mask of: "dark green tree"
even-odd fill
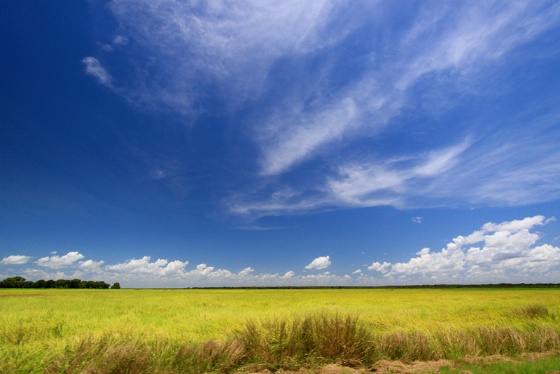
[[[74,279],[67,281],[68,287],[69,288],[76,289],[80,288],[81,280],[79,279]]]
[[[22,288],[24,287],[26,283],[26,279],[20,276],[15,276],[17,277],[13,277],[7,278],[0,282],[0,287],[5,288]]]

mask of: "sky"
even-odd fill
[[[22,0],[1,2],[0,19],[0,279],[18,275],[30,280],[72,278],[118,282],[124,287],[281,286],[354,286],[560,282],[560,121],[560,3],[556,1],[250,1],[96,0],[63,2]]]

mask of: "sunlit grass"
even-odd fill
[[[560,290],[552,289],[358,289],[256,290],[0,290],[0,372],[96,372],[94,368],[104,367],[107,373],[113,365],[115,373],[130,364],[129,372],[158,372],[225,371],[250,362],[265,366],[266,356],[274,367],[313,365],[322,356],[316,353],[326,345],[318,336],[350,330],[359,333],[342,345],[349,347],[354,344],[364,349],[355,357],[333,356],[326,361],[355,360],[367,365],[378,359],[422,360],[446,358],[459,359],[465,355],[516,354],[529,351],[545,351],[559,348],[560,321],[557,317],[560,310]],[[248,348],[250,339],[258,344],[261,358]],[[306,333],[306,326],[313,326],[314,338]],[[294,341],[284,340],[291,335]],[[335,323],[328,322],[336,316]]]

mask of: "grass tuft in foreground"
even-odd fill
[[[271,369],[283,368],[288,369],[296,369],[302,366],[314,366],[320,364],[335,362],[356,365],[368,364],[373,356],[373,337],[367,329],[359,324],[357,317],[335,315],[331,316],[320,314],[301,318],[296,318],[290,322],[282,321],[266,322],[259,326],[254,322],[248,322],[246,328],[239,333],[239,339],[245,343],[247,361],[264,365]]]
[[[91,338],[82,340],[72,347],[68,347],[63,354],[54,358],[46,368],[46,373],[175,373],[232,372],[243,368],[255,370],[269,369],[273,371],[281,369],[296,370],[302,367],[314,367],[335,363],[351,366],[369,367],[379,360],[423,361],[445,359],[456,359],[467,356],[486,356],[499,354],[515,356],[525,352],[544,352],[560,349],[560,337],[558,331],[547,327],[538,327],[526,330],[510,328],[479,328],[468,331],[448,331],[431,334],[420,332],[399,332],[376,334],[365,326],[354,316],[317,314],[290,320],[278,320],[258,322],[250,321],[230,339],[220,342],[212,340],[203,343],[179,345],[171,341],[160,341],[149,344],[129,341],[125,344],[112,337]]]

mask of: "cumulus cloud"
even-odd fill
[[[106,262],[102,261],[94,261],[90,259],[91,260],[82,261],[77,268],[90,271],[99,270],[101,266]]]
[[[254,272],[254,269],[250,267],[246,267],[238,273],[241,276],[245,276],[249,275]]]
[[[70,252],[62,256],[54,255],[41,258],[33,263],[39,267],[30,267],[6,276],[23,275],[29,279],[55,279],[62,278],[99,279],[111,282],[118,282],[127,287],[279,286],[360,285],[425,284],[444,283],[493,283],[510,282],[515,283],[556,282],[560,272],[560,248],[548,243],[539,243],[543,235],[534,230],[556,220],[540,215],[498,223],[489,222],[469,234],[456,236],[437,252],[424,247],[407,261],[391,263],[375,261],[364,270],[358,269],[350,275],[338,275],[337,270],[299,274],[291,270],[281,273],[260,273],[250,266],[236,272],[203,263],[190,267],[188,261],[160,259],[153,260],[148,256],[109,265],[103,261],[83,260],[84,256],[78,252]],[[332,265],[330,256],[319,256],[306,266],[305,270],[324,270]],[[0,260],[1,265],[22,265],[29,262],[30,256],[12,255]]]
[[[195,269],[194,269],[189,272],[190,274],[203,275],[207,275],[213,271],[214,269],[214,267],[208,266],[205,264],[200,264],[198,265],[197,265]]]
[[[0,260],[0,265],[19,265],[26,264],[31,258],[30,256],[18,255],[10,255]]]
[[[305,265],[305,269],[310,269],[319,270],[324,269],[330,266],[331,265],[330,256],[320,256],[322,257],[315,258],[311,263],[306,266]]]
[[[112,79],[110,75],[107,71],[95,57],[85,57],[82,61],[86,69],[86,73],[94,77],[102,84],[106,86],[111,86],[111,81]]]
[[[185,275],[185,266],[189,263],[177,260],[170,262],[165,259],[158,259],[151,263],[151,256],[145,256],[140,259],[132,259],[126,262],[119,264],[107,266],[108,270],[133,274],[141,274],[159,276],[178,276]]]
[[[553,272],[557,272],[560,267],[560,248],[547,244],[537,245],[541,235],[530,231],[551,221],[543,216],[534,216],[520,220],[516,220],[499,223],[485,223],[481,229],[466,236],[458,236],[448,243],[446,247],[435,252],[425,248],[416,253],[416,257],[411,258],[408,262],[392,263],[383,263],[375,262],[367,269],[381,272],[385,278],[396,280],[444,282],[444,283],[463,282],[524,282],[547,281]]]
[[[387,273],[391,264],[387,262],[379,263],[381,262],[375,262],[367,268],[370,270],[375,271],[383,273]]]
[[[85,257],[77,251],[72,251],[74,252],[69,252],[65,255],[61,256],[56,255],[45,257],[38,259],[35,263],[40,266],[49,268],[54,269],[64,268],[72,266],[76,264],[80,260]]]
[[[295,272],[291,271],[287,271],[282,277],[283,279],[287,279],[292,278],[295,276]]]

